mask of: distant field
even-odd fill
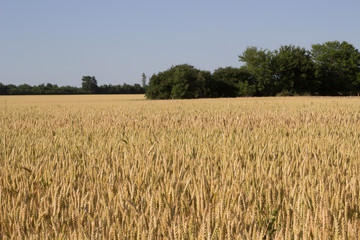
[[[141,100],[145,100],[145,96],[141,94],[128,94],[124,95],[44,95],[22,96],[0,96],[0,106],[3,104],[13,105],[14,104],[25,105],[34,104],[42,104],[40,105],[47,104],[101,104],[103,103],[108,104],[112,102],[120,101]]]
[[[84,238],[93,239],[335,239],[359,239],[360,227],[360,98],[300,97],[215,99],[147,101],[143,95],[81,95],[75,96],[0,96],[0,238],[35,239],[41,238],[72,239]]]

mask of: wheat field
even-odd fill
[[[151,101],[139,95],[88,96],[0,96],[0,239],[360,239],[360,98],[300,97],[215,99]]]

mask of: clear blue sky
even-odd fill
[[[294,44],[310,49],[312,44],[335,40],[347,41],[360,49],[360,0],[354,0],[305,0],[301,1],[289,0],[255,0],[251,1],[213,0],[184,0],[180,1],[162,0],[140,1],[130,0],[0,0],[0,82],[7,84],[17,84],[27,83],[33,85],[48,83],[63,85],[80,86],[82,76],[87,75],[96,76],[99,85],[106,84],[140,83],[143,72],[148,76],[178,64],[187,63],[201,69],[212,71],[218,67],[239,66],[238,56],[249,46],[256,46],[273,50],[285,44]]]

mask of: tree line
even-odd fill
[[[349,96],[348,95],[360,95],[360,51],[348,42],[331,41],[320,44],[314,44],[310,51],[298,46],[290,45],[281,46],[278,50],[271,51],[255,47],[249,47],[237,58],[245,64],[239,68],[231,67],[219,68],[212,72],[200,70],[188,64],[173,66],[165,71],[153,75],[150,79],[149,84],[146,88],[146,97],[152,99],[210,98],[221,97],[254,96],[299,95]]]
[[[32,86],[27,84],[15,85],[11,84],[5,85],[0,83],[0,95],[30,95],[53,94],[145,94],[148,99],[210,98],[225,97],[252,96],[301,95],[320,95],[337,96],[360,95],[360,52],[351,44],[346,42],[332,41],[321,44],[314,44],[310,51],[298,46],[290,45],[282,46],[278,49],[273,51],[256,47],[248,47],[237,59],[245,64],[240,67],[221,67],[212,72],[198,69],[188,64],[177,65],[153,75],[147,86],[145,74],[142,74],[142,84],[103,85],[98,86],[95,76],[82,76],[82,87],[60,86],[51,83]]]
[[[145,94],[145,88],[139,84],[130,85],[125,83],[121,85],[104,85],[98,86],[96,78],[93,76],[82,76],[82,87],[63,86],[59,86],[55,84],[49,84],[51,83],[36,85],[38,86],[32,86],[28,84],[22,84],[17,86],[12,84],[5,85],[0,82],[0,95],[47,95],[70,94]]]

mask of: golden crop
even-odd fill
[[[149,101],[140,96],[48,96],[0,97],[0,239],[234,239],[359,239],[360,226],[360,98],[334,98],[292,97]]]

